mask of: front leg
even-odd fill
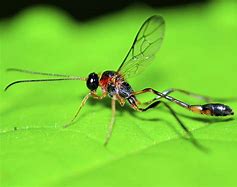
[[[105,97],[106,97],[106,92],[104,92],[103,91],[102,96],[100,96],[94,91],[92,91],[90,92],[92,97],[95,99],[101,100],[102,99]]]
[[[68,124],[64,125],[64,129],[65,128],[69,126],[72,125],[72,124],[78,115],[82,108],[85,104],[88,99],[91,95],[91,92],[87,94],[82,101],[78,110],[72,119]]]
[[[91,95],[94,99],[99,99],[99,100],[103,99],[106,95],[107,94],[103,92],[103,95],[101,96],[97,95],[97,93],[93,91],[92,91],[89,93],[84,97],[78,110],[72,119],[68,124],[64,125],[64,129],[65,128],[71,125],[72,125],[72,124],[78,115],[85,104]]]

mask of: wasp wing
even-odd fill
[[[157,51],[159,50],[164,37],[165,26],[165,22],[163,18],[163,17],[155,15],[147,19],[143,24],[137,34],[131,48],[130,49],[127,55],[122,63],[119,68],[117,72],[124,76],[125,79],[132,77],[136,75],[142,71],[151,61],[154,57]]]

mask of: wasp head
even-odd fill
[[[98,88],[99,84],[99,79],[98,74],[94,73],[90,73],[87,79],[86,86],[87,84],[88,89],[90,89],[92,91],[96,90]]]

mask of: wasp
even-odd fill
[[[107,96],[111,98],[112,117],[108,126],[108,131],[105,140],[104,145],[107,145],[112,134],[114,123],[115,125],[116,101],[123,107],[127,102],[131,108],[139,112],[144,112],[163,104],[174,117],[180,125],[187,133],[191,133],[185,125],[184,125],[168,102],[174,103],[192,112],[212,116],[226,116],[234,114],[233,110],[227,105],[220,103],[208,103],[213,100],[209,97],[197,94],[180,89],[171,88],[161,92],[151,88],[147,88],[137,91],[136,92],[128,82],[128,79],[141,73],[154,58],[156,53],[158,52],[164,39],[165,27],[165,22],[162,16],[155,15],[148,18],[142,25],[136,36],[134,41],[130,49],[117,71],[110,70],[99,73],[92,72],[85,78],[76,76],[48,73],[37,72],[13,68],[8,69],[8,71],[15,71],[25,73],[58,77],[62,78],[37,79],[25,80],[19,80],[11,83],[4,89],[7,90],[12,86],[19,83],[44,82],[53,81],[76,80],[85,81],[89,92],[84,98],[74,116],[69,123],[63,127],[69,127],[75,120],[88,99],[91,97],[95,99],[100,100]],[[207,101],[207,104],[199,105],[191,105],[169,95],[174,92],[178,92]],[[138,100],[136,96],[149,92],[154,93],[154,98],[147,102],[143,103]],[[101,95],[96,93],[99,88],[102,90]]]

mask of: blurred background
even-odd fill
[[[211,0],[164,0],[166,1],[160,0],[115,0],[111,1],[103,0],[97,1],[99,0],[89,0],[85,1],[69,0],[70,1],[64,0],[55,1],[49,0],[23,0],[19,1],[15,0],[5,1],[0,8],[0,18],[7,18],[11,17],[15,15],[19,12],[27,8],[40,5],[48,5],[64,10],[69,14],[75,19],[81,21],[86,21],[90,19],[96,18],[98,16],[120,11],[125,8],[132,5],[141,4],[155,8],[163,8],[168,7],[172,8],[180,6],[189,5],[202,4],[206,4],[211,2]]]

